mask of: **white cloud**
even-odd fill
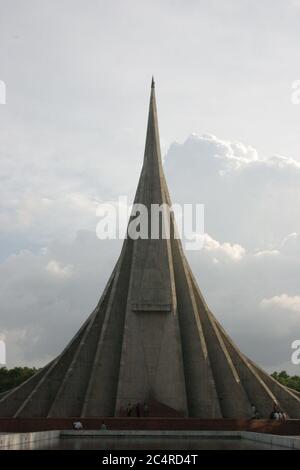
[[[271,298],[263,299],[260,304],[261,307],[265,309],[266,308],[278,307],[284,309],[300,313],[300,296],[290,296],[286,294],[280,294],[282,295],[278,295]]]
[[[72,276],[73,272],[73,266],[69,264],[65,266],[62,266],[59,262],[55,260],[50,260],[46,266],[46,270],[51,274],[58,277],[63,278],[68,278]]]
[[[258,257],[269,256],[276,256],[280,254],[280,251],[275,249],[271,250],[265,250],[259,251],[254,254],[254,256]]]
[[[201,135],[193,135],[181,144],[172,144],[165,158],[165,169],[173,201],[177,203],[187,202],[205,204],[205,231],[215,239],[232,244],[239,244],[247,250],[266,251],[272,251],[282,240],[287,234],[295,232],[300,233],[300,220],[299,216],[300,200],[300,166],[296,161],[290,158],[279,157],[267,158],[261,157],[253,147],[234,142],[232,143],[213,136]]]
[[[290,242],[294,242],[298,240],[299,239],[299,235],[295,232],[288,234],[282,241],[282,246],[289,244]]]
[[[221,243],[211,237],[207,234],[205,234],[204,239],[204,250],[209,252],[213,252],[215,261],[217,260],[216,255],[218,254],[222,256],[223,255],[234,261],[238,261],[242,259],[246,252],[246,251],[241,245],[237,244],[231,244],[227,242]]]

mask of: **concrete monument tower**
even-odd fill
[[[181,241],[173,236],[176,229],[174,219],[171,214],[170,237],[135,239],[127,235],[118,260],[97,306],[75,336],[59,356],[20,386],[0,396],[0,416],[17,417],[94,417],[119,415],[129,402],[133,404],[154,402],[161,405],[161,416],[166,409],[187,417],[212,418],[247,418],[252,416],[251,407],[253,403],[261,417],[269,417],[275,401],[291,417],[300,419],[300,394],[283,387],[240,352],[209,309],[202,295],[183,252]],[[147,133],[143,166],[135,198],[135,204],[142,204],[149,209],[149,222],[151,222],[151,208],[152,204],[171,206],[170,200],[161,160],[154,81],[152,81]]]

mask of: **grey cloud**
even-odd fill
[[[275,157],[267,159],[261,158],[254,149],[235,142],[231,143],[211,136],[194,136],[189,137],[183,144],[176,144],[171,146],[165,160],[165,166],[174,202],[196,202],[205,204],[205,221],[206,231],[218,240],[235,242],[252,249],[270,249],[281,241],[287,234],[300,231],[299,209],[300,205],[300,166],[295,160],[279,157]]]

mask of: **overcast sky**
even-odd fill
[[[0,334],[6,338],[8,365],[43,365],[61,350],[95,305],[117,258],[121,243],[96,240],[95,229],[98,221],[95,210],[99,202],[116,200],[119,195],[133,196],[142,162],[145,136],[151,75],[155,75],[161,139],[166,174],[174,201],[205,203],[205,248],[190,260],[209,304],[243,351],[269,370],[285,368],[300,375],[300,366],[290,366],[291,340],[300,339],[300,142],[299,138],[300,106],[291,103],[291,84],[299,78],[300,1],[294,0],[164,0],[115,1],[93,0],[0,0],[0,77],[7,89],[6,105],[0,106]]]

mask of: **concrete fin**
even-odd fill
[[[258,366],[251,361],[252,366],[267,386],[272,392],[276,397],[276,401],[278,401],[282,408],[287,414],[291,418],[300,418],[300,398],[297,392],[292,391],[292,390],[287,388],[278,382]]]
[[[42,416],[46,417],[55,397],[65,374],[72,360],[73,356],[88,325],[87,321],[84,326],[74,338],[70,344],[57,359],[53,361],[51,365],[15,414],[15,417],[35,417]]]
[[[217,326],[225,344],[236,369],[238,372],[240,379],[247,394],[250,404],[254,404],[258,413],[261,418],[269,418],[272,411],[274,402],[277,402],[277,398],[268,387],[245,356],[242,354],[218,322],[215,320]]]
[[[59,388],[48,413],[48,417],[54,417],[63,415],[68,416],[80,416],[87,387],[89,378],[91,373],[91,368],[96,351],[99,338],[103,324],[104,318],[110,295],[115,272],[113,272],[105,289],[102,298],[97,307],[97,313],[90,321],[82,337],[79,345],[75,353],[68,369]]]
[[[90,374],[89,381],[85,396],[81,413],[82,416],[113,416],[115,412],[116,393],[118,382],[118,378],[121,359],[121,351],[125,316],[132,255],[132,240],[126,238],[122,251],[113,282],[108,304],[105,310],[104,320]]]
[[[177,298],[177,303],[184,368],[189,416],[205,418],[218,418],[222,417],[219,401],[213,376],[199,312],[188,270],[182,252],[181,244],[179,240],[173,240],[172,245],[172,249],[175,277],[175,282]]]
[[[1,398],[0,403],[0,416],[5,417],[14,416],[27,398],[32,392],[37,385],[50,368],[53,363],[49,363],[34,375],[19,386],[8,392]]]
[[[218,395],[220,406],[224,418],[251,417],[251,407],[249,400],[241,382],[237,371],[234,365],[212,315],[206,305],[199,288],[190,270],[191,279],[193,280],[195,297],[197,302],[198,310],[202,323],[212,369]]]

